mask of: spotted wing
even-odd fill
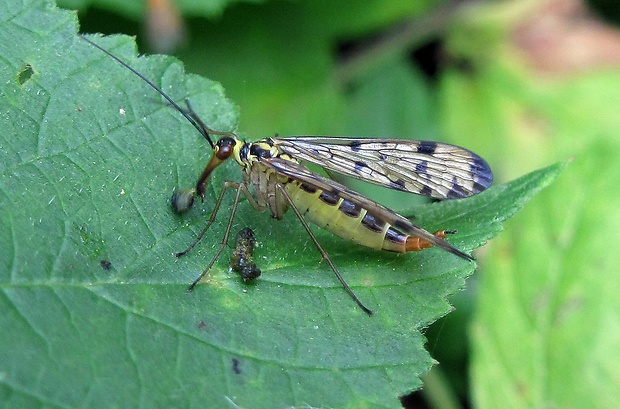
[[[397,139],[379,139],[312,137],[292,137],[288,138],[272,138],[272,142],[283,152],[294,158],[316,164],[328,170],[382,186],[398,190],[440,199],[464,198],[479,193],[490,186],[493,178],[492,171],[484,159],[469,150],[457,146],[429,141],[413,141]]]
[[[304,165],[288,160],[277,157],[260,158],[260,162],[270,167],[279,173],[308,186],[337,195],[341,198],[350,202],[364,209],[371,215],[380,220],[387,222],[400,231],[411,236],[420,238],[432,243],[434,245],[460,257],[469,260],[473,260],[473,257],[459,250],[446,241],[436,236],[422,228],[411,223],[411,221],[380,204],[331,179],[322,176],[312,171]]]

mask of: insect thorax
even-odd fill
[[[298,162],[282,152],[276,147],[269,143],[269,140],[263,140],[253,143],[244,143],[239,150],[238,161],[243,169],[243,176],[245,184],[252,190],[253,196],[259,205],[268,208],[272,216],[278,220],[282,219],[284,214],[289,209],[289,203],[278,186],[285,187],[288,183],[298,184],[298,182],[292,181],[287,177],[278,173],[272,168],[262,163],[261,160],[272,158],[277,158]]]

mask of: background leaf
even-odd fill
[[[620,338],[617,323],[620,318],[620,304],[615,295],[620,289],[620,259],[611,238],[620,226],[617,208],[620,203],[616,188],[620,153],[617,136],[620,131],[618,119],[620,79],[617,45],[620,35],[617,29],[603,24],[578,5],[562,9],[561,3],[520,6],[515,3],[502,7],[479,8],[453,26],[450,50],[474,63],[468,72],[452,70],[444,76],[442,104],[446,115],[446,127],[467,137],[475,135],[487,143],[498,163],[494,169],[500,178],[521,174],[522,170],[551,160],[572,157],[572,162],[556,183],[538,197],[535,206],[529,206],[516,218],[508,222],[506,232],[488,246],[472,328],[472,387],[475,406],[482,408],[551,406],[573,408],[612,408],[618,400],[618,367],[620,355],[614,346]],[[479,36],[487,38],[486,47],[480,47]],[[581,44],[580,50],[587,53],[574,53],[576,43]]]

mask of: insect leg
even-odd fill
[[[207,223],[191,244],[186,249],[181,252],[175,253],[175,257],[181,257],[188,253],[192,249],[193,249],[204,236],[212,224],[214,222],[222,202],[227,189],[233,187],[236,189],[243,189],[244,193],[246,197],[253,207],[261,212],[264,208],[259,205],[253,198],[245,185],[237,183],[238,182],[226,181],[224,186],[217,200],[213,210]],[[238,187],[242,185],[242,188]],[[172,200],[174,201],[174,195]]]
[[[226,228],[225,233],[218,249],[209,264],[197,278],[192,282],[188,288],[188,291],[192,291],[194,288],[208,272],[217,260],[228,243],[228,241],[234,218],[242,191],[247,197],[251,197],[251,195],[245,184],[234,182],[225,182],[223,192],[221,193],[215,208],[207,224],[198,237],[183,254],[188,251],[200,240],[212,223],[216,216],[214,216],[221,205],[223,194],[228,188],[235,187],[237,191],[231,211],[228,224]]]
[[[215,219],[225,193],[228,188],[233,187],[237,189],[237,193],[235,197],[228,221],[220,247],[215,253],[209,264],[191,284],[187,289],[187,291],[192,291],[200,281],[211,269],[228,243],[228,239],[237,208],[239,205],[239,199],[242,191],[247,195],[250,193],[243,183],[231,182],[225,182],[222,190],[209,220],[198,236],[183,253],[178,253],[177,257],[186,253],[190,250],[200,241]]]
[[[363,304],[359,298],[355,294],[344,279],[326,251],[323,248],[311,230],[308,224],[293,202],[291,197],[284,187],[278,183],[277,187],[282,193],[289,203],[292,209],[307,232],[323,258],[327,261],[335,275],[342,285],[345,290],[361,309],[370,316],[374,313]]]
[[[210,217],[205,226],[202,230],[194,240],[186,249],[181,252],[175,253],[175,257],[181,257],[188,253],[192,249],[194,248],[197,243],[201,240],[215,220],[225,194],[228,188],[233,187],[238,187],[233,184],[235,182],[225,182],[222,190],[220,193]]]

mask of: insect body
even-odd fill
[[[464,197],[477,193],[487,187],[490,180],[488,165],[473,153],[462,148],[433,142],[373,139],[308,137],[284,138],[270,138],[254,143],[243,142],[231,137],[224,137],[216,143],[214,154],[197,185],[197,194],[203,196],[210,173],[226,159],[232,156],[243,169],[244,186],[253,188],[255,207],[269,209],[273,218],[280,220],[290,206],[311,222],[341,237],[374,249],[404,253],[423,249],[434,245],[466,259],[473,259],[444,240],[444,230],[433,234],[413,224],[406,218],[337,182],[319,175],[300,163],[299,158],[321,165],[326,169],[365,179],[386,186],[434,197]],[[382,163],[361,160],[363,156],[356,153],[366,151],[382,159]],[[399,172],[388,173],[387,163],[391,163]],[[480,170],[486,170],[485,179],[479,177]],[[434,155],[439,150],[443,158]],[[412,174],[412,169],[417,169],[418,174]],[[405,181],[402,177],[408,177],[411,182]],[[338,151],[345,153],[336,156]]]
[[[144,80],[158,92],[198,130],[213,148],[213,154],[197,182],[195,190],[197,196],[204,198],[207,183],[212,172],[228,159],[234,159],[243,170],[243,182],[225,182],[208,223],[191,245],[177,256],[184,255],[199,242],[214,221],[226,191],[230,188],[237,190],[227,228],[220,247],[206,269],[190,286],[190,291],[209,270],[226,246],[241,193],[258,210],[268,209],[274,219],[282,219],[287,209],[292,209],[347,292],[366,313],[371,314],[349,287],[308,226],[307,220],[343,238],[370,248],[403,253],[436,246],[466,260],[474,259],[443,239],[450,231],[429,232],[399,214],[337,182],[314,172],[302,163],[314,163],[329,172],[336,172],[385,187],[439,199],[465,198],[485,190],[492,183],[492,172],[487,163],[475,153],[457,146],[428,141],[414,141],[395,139],[380,139],[313,137],[266,138],[257,142],[241,142],[235,133],[214,131],[205,125],[187,102],[187,109],[182,108],[150,80],[107,51],[85,38],[90,43],[103,51]],[[211,135],[217,135],[221,138],[213,143]]]

